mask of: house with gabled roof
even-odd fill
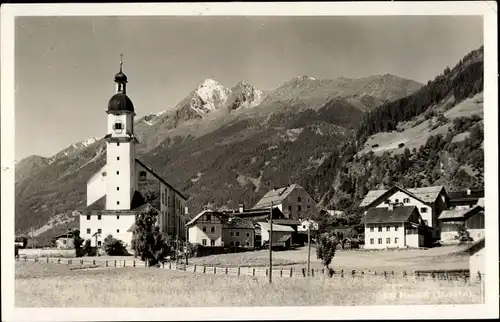
[[[270,232],[271,226],[270,222],[257,222],[260,227],[261,236],[261,245],[269,244],[269,238],[270,234],[271,234],[272,242],[271,240],[272,247],[281,247],[286,248],[290,247],[293,243],[292,236],[295,232],[293,228],[289,226],[276,224],[272,223],[272,235]]]
[[[457,191],[453,191],[449,193],[450,201],[450,208],[459,209],[463,209],[472,208],[476,206],[482,198],[484,204],[484,199],[485,193],[484,189],[475,189],[477,190],[469,189],[465,190]]]
[[[104,238],[110,235],[124,242],[126,246],[131,246],[134,225],[137,214],[145,211],[152,210],[157,214],[157,224],[162,232],[182,238],[185,231],[184,226],[186,210],[185,205],[187,197],[175,188],[144,163],[136,159],[136,146],[139,142],[134,132],[134,126],[135,108],[126,91],[128,79],[122,70],[122,64],[120,61],[120,71],[115,75],[116,93],[108,100],[107,117],[107,133],[104,137],[106,141],[106,164],[87,181],[87,200],[85,209],[77,210],[80,214],[80,234],[82,238],[91,240],[92,246],[100,246]]]
[[[303,187],[297,184],[292,184],[286,187],[276,188],[269,191],[255,204],[254,209],[263,208],[270,208],[272,206],[280,209],[280,210],[285,216],[285,218],[296,219],[304,217],[307,213],[316,208],[316,202]]]
[[[376,207],[368,209],[364,219],[365,223],[365,249],[371,249],[399,248],[410,247],[421,247],[425,245],[426,228],[423,224],[423,221],[416,206],[393,206],[392,204],[388,207],[377,208]]]
[[[478,205],[473,208],[456,208],[443,211],[438,218],[441,235],[441,240],[445,243],[451,243],[456,242],[456,238],[459,234],[459,227],[462,226],[469,232],[469,236],[475,241],[484,237],[485,229],[485,218],[484,207]]]
[[[385,190],[370,190],[362,201],[359,206],[365,213],[372,208],[388,208],[390,204],[401,204],[405,206],[415,206],[417,207],[425,225],[433,228],[437,228],[438,224],[437,218],[442,211],[448,208],[449,198],[447,192],[443,186],[426,187],[407,189],[397,186],[393,186],[392,188]]]
[[[198,214],[188,222],[185,225],[188,231],[188,241],[192,244],[197,244],[205,246],[225,246],[222,237],[222,233],[223,225],[227,222],[230,217],[228,213],[206,209]]]
[[[252,221],[234,216],[232,216],[222,225],[222,238],[224,246],[236,247],[255,248],[255,225]]]

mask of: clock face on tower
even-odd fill
[[[116,121],[113,125],[113,129],[115,133],[120,134],[121,134],[124,128],[123,123],[119,121]]]

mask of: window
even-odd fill
[[[301,210],[301,206],[300,205],[296,208],[298,208],[298,212],[302,211]]]
[[[164,194],[162,191],[161,198],[161,203],[164,204]]]
[[[102,216],[100,215],[98,215],[98,220],[101,220],[102,218]]]
[[[97,232],[100,233],[102,233],[102,229],[100,228],[98,228]]]
[[[118,229],[115,231],[118,233],[121,231]]]
[[[307,206],[308,210],[311,206],[309,205]]]
[[[120,143],[118,141],[117,146],[120,146]]]
[[[398,244],[398,240],[399,240],[397,236],[394,240],[394,243],[397,244]]]
[[[233,232],[231,230],[229,233],[230,236],[233,236]]]
[[[89,228],[87,228],[86,232],[87,230],[87,234],[91,234],[91,229]]]
[[[423,213],[427,213],[427,208],[423,207],[421,209],[422,214]]]
[[[202,245],[206,246],[207,244],[207,240],[206,239],[202,239]]]
[[[378,231],[381,232],[382,232],[382,227],[378,227]]]
[[[102,172],[102,176],[104,177],[108,174],[106,172]]]
[[[117,160],[120,160],[120,157],[117,157]]]
[[[67,241],[66,239],[63,239],[62,242],[64,245],[68,242]]]
[[[374,232],[374,227],[370,227],[370,232]]]
[[[117,205],[121,204],[119,203],[121,202],[117,201]]]
[[[370,238],[370,244],[374,244],[374,238]]]
[[[425,226],[428,226],[428,221],[427,220],[423,220]]]
[[[117,221],[120,217],[120,215],[117,215]]]
[[[119,187],[117,187],[117,191],[119,191]]]
[[[292,206],[289,205],[288,208],[289,212],[290,211],[292,210]]]
[[[395,203],[399,203],[399,199],[395,199]]]
[[[119,175],[119,171],[116,171],[116,174]]]
[[[403,201],[403,203],[409,203],[410,201],[410,199],[408,198],[404,198]]]
[[[298,197],[298,202],[301,202],[301,197]]]
[[[246,242],[246,245],[247,247],[251,245],[250,244],[249,242]]]
[[[232,248],[234,245],[233,240],[232,242],[231,240],[229,244]]]
[[[211,215],[206,215],[206,219],[207,221],[211,221]]]
[[[202,228],[203,232],[206,232],[206,227],[204,225]]]
[[[211,246],[215,246],[215,240],[211,240]]]
[[[386,226],[386,231],[390,231],[390,226]]]
[[[246,237],[250,237],[250,235],[247,231],[246,236]]]
[[[88,215],[86,216],[87,220],[90,220],[92,218],[90,217],[92,216]]]
[[[141,181],[145,181],[147,179],[147,175],[146,171],[140,171],[139,174],[139,180]]]
[[[121,122],[116,122],[114,125],[114,129],[117,130],[119,130],[123,129],[122,124]]]
[[[386,244],[390,244],[390,238],[386,238]]]
[[[235,236],[239,237],[239,232],[235,232]]]
[[[211,233],[214,233],[215,231],[215,227],[212,226],[210,229]]]
[[[98,241],[98,245],[97,243],[98,247],[101,247],[102,243],[101,241]]]
[[[240,246],[240,242],[238,241],[236,241],[236,246],[239,247]]]
[[[397,225],[394,227],[396,232],[397,230],[398,232],[398,226]]]
[[[378,238],[378,244],[382,244],[382,238]]]

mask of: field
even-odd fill
[[[412,277],[408,279],[375,277],[354,278],[350,277],[332,279],[323,277],[289,279],[276,277],[270,286],[265,277],[215,275],[196,274],[155,268],[93,268],[89,265],[83,267],[39,262],[16,262],[15,307],[177,307],[250,306],[365,305],[400,304],[464,304],[481,302],[481,284],[458,281],[416,280]]]
[[[459,252],[468,246],[449,246],[424,250],[380,251],[337,251],[332,263],[332,267],[337,270],[391,271],[400,272],[404,271],[411,272],[415,270],[444,269],[468,269],[468,256]],[[259,250],[257,251],[240,253],[216,255],[189,259],[190,264],[224,267],[267,267],[269,262],[269,250]],[[303,247],[296,250],[278,251],[273,251],[273,265],[277,268],[302,268],[307,266],[307,247]],[[69,258],[74,257],[74,250],[41,250],[22,249],[19,254],[25,255],[29,258],[36,257],[58,257]],[[134,260],[133,256],[123,256],[117,257],[101,256],[83,258],[87,260],[94,259],[101,261],[108,260],[125,260],[130,262]],[[311,247],[311,268],[323,268],[322,264],[316,257],[316,249]],[[135,259],[139,266],[143,264],[139,260]]]

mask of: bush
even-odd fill
[[[398,148],[400,148],[404,147],[405,144],[403,143],[399,143],[398,146]]]
[[[112,235],[108,235],[104,240],[103,247],[107,255],[114,256],[118,256],[129,255],[122,241],[114,238]]]

